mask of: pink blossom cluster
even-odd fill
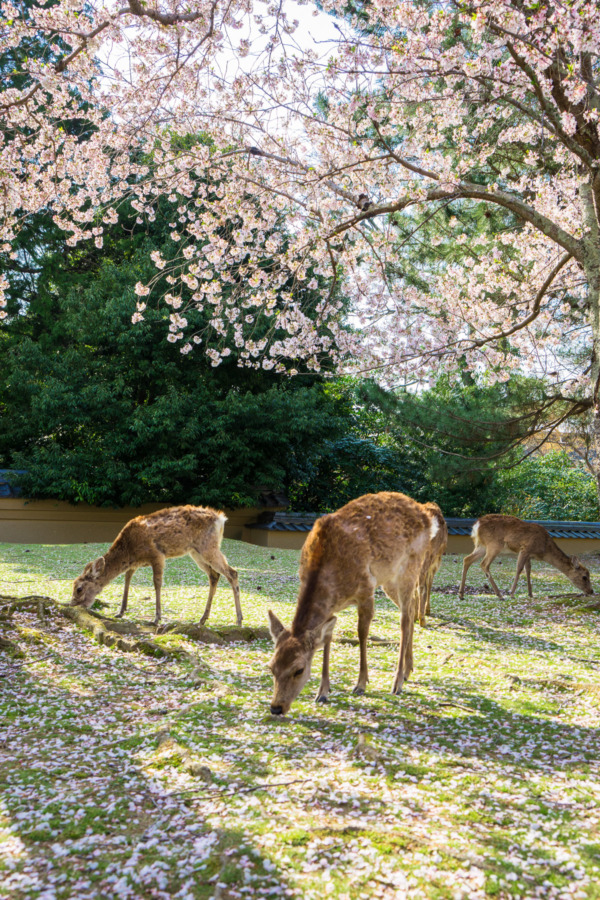
[[[50,208],[72,243],[91,238],[101,248],[104,226],[115,222],[120,203],[127,197],[142,220],[156,218],[159,201],[170,209],[171,259],[152,253],[156,279],[136,286],[136,295],[171,308],[168,339],[188,353],[200,342],[215,366],[235,349],[239,365],[284,371],[301,367],[320,372],[324,357],[359,371],[377,372],[390,381],[424,381],[461,359],[474,371],[503,380],[515,367],[558,378],[572,395],[585,394],[593,341],[600,339],[600,0],[541,1],[533,9],[513,0],[475,0],[465,5],[374,0],[355,17],[335,0],[323,0],[323,11],[335,17],[337,40],[306,42],[297,37],[298,4],[289,0],[274,6],[253,0],[167,0],[157,3],[66,0],[22,13],[17,5],[2,0],[2,45],[17,48],[35,33],[48,43],[48,55],[28,61],[28,83],[1,91],[0,110],[6,125],[0,151],[1,242],[6,253],[24,218],[37,209]],[[448,207],[456,216],[428,241],[419,286],[401,277],[406,252],[419,259],[425,224]],[[460,214],[477,209],[503,211],[506,227],[468,237]],[[87,122],[84,141],[57,124],[75,116]],[[186,308],[204,310],[207,324],[201,336],[193,331]],[[415,223],[408,247],[397,238],[397,216]],[[450,242],[461,255],[454,261],[437,249]],[[138,303],[131,321],[143,320],[143,304]]]

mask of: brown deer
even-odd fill
[[[521,571],[525,568],[527,579],[529,597],[533,597],[531,582],[531,558],[549,563],[565,574],[578,589],[588,595],[593,594],[589,570],[575,557],[570,557],[559,548],[546,530],[539,524],[523,521],[516,517],[497,514],[489,514],[478,519],[474,525],[471,534],[475,544],[475,550],[464,559],[459,598],[463,598],[467,571],[477,559],[482,559],[481,566],[497,596],[502,599],[502,595],[490,572],[490,565],[500,553],[509,552],[517,555],[517,569],[509,596],[514,596]]]
[[[226,517],[223,513],[209,508],[188,505],[168,508],[145,516],[138,516],[127,523],[106,553],[86,566],[82,574],[74,581],[71,605],[89,608],[105,586],[124,572],[125,576],[124,592],[118,618],[126,612],[130,582],[135,571],[142,566],[152,566],[156,603],[155,626],[159,623],[161,616],[160,598],[166,559],[189,555],[209,577],[209,594],[200,625],[207,621],[220,576],[224,575],[232,587],[238,626],[242,624],[242,618],[237,571],[230,566],[220,549]]]
[[[300,588],[295,615],[289,631],[269,609],[270,629],[276,647],[269,666],[274,676],[274,691],[271,702],[271,714],[285,714],[308,680],[315,651],[323,646],[323,664],[321,682],[316,698],[317,702],[327,702],[330,690],[329,673],[330,648],[336,613],[352,605],[357,606],[360,665],[355,694],[363,694],[368,682],[367,639],[374,612],[374,591],[379,584],[401,611],[401,637],[399,659],[391,692],[399,694],[412,669],[412,644],[415,604],[415,589],[431,539],[439,526],[419,503],[400,493],[382,492],[365,495],[349,503],[334,513],[319,518],[305,541],[300,560]]]
[[[416,602],[419,624],[425,627],[425,614],[430,615],[430,596],[434,577],[439,568],[442,558],[447,546],[448,530],[442,511],[436,503],[429,502],[424,504],[422,508],[426,511],[432,521],[438,523],[438,528],[434,535],[431,539],[425,556],[417,588]]]

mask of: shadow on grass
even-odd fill
[[[490,644],[497,645],[507,648],[520,650],[525,649],[540,652],[557,651],[563,654],[567,652],[562,645],[552,640],[543,639],[532,635],[505,628],[497,628],[487,624],[480,623],[475,620],[458,615],[454,620],[445,617],[445,630],[456,632],[475,641],[484,641]]]
[[[72,664],[57,657],[56,678],[41,678],[22,669],[14,676],[13,688],[23,700],[7,710],[0,760],[0,824],[6,841],[0,853],[0,868],[3,872],[0,896],[11,897],[51,896],[61,900],[72,898],[183,896],[201,900],[242,896],[237,891],[251,883],[256,896],[280,893],[301,900],[269,856],[257,848],[248,833],[208,823],[193,799],[176,796],[144,769],[143,752],[156,746],[156,734],[141,731],[134,722],[125,736],[115,739],[110,727],[118,717],[103,705],[114,692],[108,668],[91,664],[93,698],[83,712],[80,686],[61,687],[61,679],[72,677]],[[133,666],[126,667],[134,678],[142,672]]]
[[[534,713],[516,712],[451,678],[411,681],[400,698],[374,690],[362,699],[340,691],[338,684],[326,709],[303,702],[284,721],[268,716],[270,676],[245,676],[225,649],[213,652],[203,688],[205,696],[185,705],[185,693],[198,676],[175,662],[170,680],[156,664],[100,650],[76,635],[53,657],[54,666],[45,676],[19,671],[7,715],[5,758],[0,767],[10,833],[22,843],[22,857],[6,882],[10,897],[31,896],[21,886],[34,884],[39,893],[57,887],[56,900],[76,896],[95,897],[118,896],[117,886],[132,888],[132,897],[151,897],[153,891],[224,900],[249,883],[260,897],[289,890],[288,896],[299,896],[285,872],[260,848],[260,836],[274,832],[279,850],[284,846],[289,860],[312,842],[315,811],[329,822],[324,831],[343,847],[346,839],[366,839],[382,856],[412,852],[411,823],[427,824],[426,803],[406,807],[404,824],[390,835],[379,787],[404,775],[418,779],[427,773],[443,776],[445,770],[463,762],[483,767],[494,778],[521,778],[524,785],[550,771],[581,771],[600,757],[600,736],[596,729],[565,725]],[[165,721],[176,739],[230,766],[215,784],[197,788],[208,800],[179,793],[175,764],[169,777],[169,788],[147,769]],[[511,843],[511,801],[486,799],[480,791],[467,812],[454,803],[457,787],[453,786],[448,829],[468,816],[487,830],[477,841],[502,857]],[[338,765],[378,775],[371,792],[355,800],[331,800]],[[241,796],[256,797],[244,830],[215,826],[221,802],[235,802]],[[311,754],[335,744],[338,750],[329,762],[331,775],[321,784],[307,760]],[[569,816],[568,803],[537,787],[536,803],[548,815]],[[278,793],[286,780],[304,780],[312,790],[282,801]],[[280,803],[292,803],[303,826],[293,829],[277,820]],[[449,870],[469,860],[466,854],[432,845],[431,850],[440,851]],[[430,751],[437,761],[425,769],[409,763],[410,750]],[[370,758],[359,750],[359,735],[371,730]],[[496,858],[480,864],[490,874],[506,871]],[[149,720],[149,703],[159,704],[156,719]],[[232,784],[231,801],[217,793]],[[427,849],[430,838],[421,829],[419,839]],[[265,698],[257,715],[256,692]]]

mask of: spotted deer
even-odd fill
[[[429,502],[423,504],[423,508],[430,517],[432,523],[437,522],[438,528],[431,539],[425,555],[421,572],[419,578],[416,595],[416,608],[420,626],[426,626],[425,614],[430,615],[430,598],[433,580],[438,570],[447,546],[448,530],[442,511],[436,503]]]
[[[546,530],[539,524],[523,521],[516,517],[497,514],[488,514],[475,521],[471,534],[475,544],[475,550],[464,559],[462,577],[458,597],[463,598],[466,578],[469,568],[476,560],[481,559],[481,567],[498,597],[503,597],[490,571],[490,565],[499,554],[508,552],[517,555],[517,569],[510,593],[513,598],[522,569],[526,571],[529,598],[533,596],[531,582],[531,559],[541,560],[550,564],[563,573],[579,590],[588,595],[593,593],[588,569],[575,557],[570,557],[559,548]]]
[[[315,651],[323,647],[323,668],[316,702],[328,702],[330,690],[329,671],[330,646],[338,612],[352,605],[357,607],[360,656],[359,674],[354,693],[363,694],[368,682],[367,639],[374,612],[374,591],[379,584],[400,610],[401,635],[399,657],[392,688],[393,694],[399,694],[413,667],[412,645],[415,605],[415,590],[429,545],[439,526],[422,505],[400,493],[383,492],[365,495],[352,501],[334,513],[319,518],[308,536],[302,551],[300,563],[300,589],[294,618],[288,630],[269,609],[270,631],[276,647],[269,665],[275,680],[270,712],[275,715],[286,714],[308,680]]]
[[[187,505],[169,508],[144,516],[138,516],[127,523],[106,553],[86,566],[82,574],[74,581],[71,605],[89,608],[103,588],[121,574],[125,573],[124,593],[118,617],[122,617],[127,609],[128,593],[133,574],[140,567],[151,566],[156,598],[156,616],[153,624],[158,624],[161,617],[161,590],[166,559],[189,555],[209,577],[209,594],[200,625],[208,620],[214,595],[221,575],[227,579],[233,591],[238,627],[242,622],[242,618],[237,571],[230,566],[220,549],[226,517],[223,513],[210,508]]]

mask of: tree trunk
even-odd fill
[[[583,266],[587,280],[588,298],[588,312],[592,333],[592,354],[590,371],[592,408],[591,427],[591,445],[590,464],[596,479],[597,492],[600,502],[600,225],[599,221],[600,211],[596,205],[596,200],[600,195],[600,176],[598,175],[581,185],[579,193],[584,227],[584,237],[582,242],[583,256]]]
[[[595,477],[598,495],[600,503],[600,267],[586,267],[586,271],[588,283],[588,296],[593,344],[590,375],[591,379],[591,396],[592,400],[591,423],[591,450],[589,463]]]

